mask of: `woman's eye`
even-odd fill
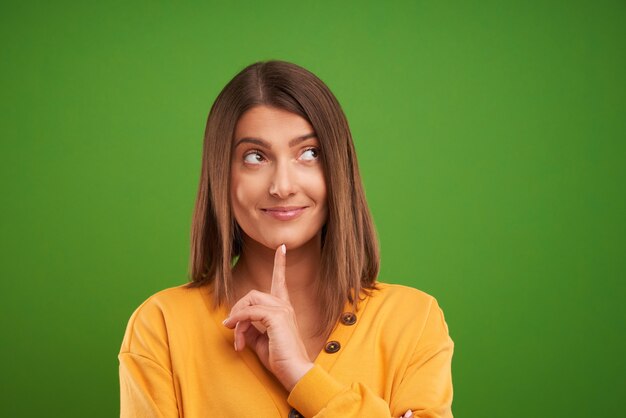
[[[317,148],[309,148],[302,153],[300,159],[307,161],[311,161],[316,160],[319,156],[319,152]]]
[[[244,162],[248,164],[252,164],[255,165],[260,164],[262,163],[264,159],[262,155],[258,152],[254,151],[244,155]]]

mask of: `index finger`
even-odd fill
[[[275,256],[271,288],[271,295],[275,296],[284,301],[289,301],[289,295],[287,290],[285,273],[286,267],[286,248],[283,243],[276,251]]]

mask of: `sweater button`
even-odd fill
[[[288,418],[304,418],[302,414],[298,412],[295,408],[292,408],[289,413]]]
[[[328,353],[335,353],[339,351],[341,347],[340,343],[337,341],[330,341],[326,344],[325,348],[325,352]]]
[[[341,317],[341,322],[345,325],[349,325],[347,326],[354,325],[356,322],[357,318],[355,314],[351,312],[345,312],[347,313],[343,313]]]

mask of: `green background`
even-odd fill
[[[525,1],[277,2],[110,2],[2,2],[0,9],[0,111],[2,200],[1,213],[1,417],[108,417],[118,415],[117,354],[127,320],[134,309],[153,292],[186,282],[190,223],[199,175],[203,129],[209,108],[223,85],[248,63],[273,58],[293,61],[313,71],[334,90],[351,123],[368,197],[383,247],[381,280],[409,284],[436,296],[443,308],[456,346],[453,368],[455,391],[453,410],[458,417],[622,417],[624,384],[624,281],[626,274],[626,112],[626,4],[622,1]]]

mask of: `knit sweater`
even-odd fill
[[[314,361],[314,366],[297,383],[290,393],[263,366],[250,348],[236,353],[233,347],[233,331],[224,327],[221,322],[229,315],[226,307],[212,308],[210,288],[176,287],[159,292],[148,299],[135,311],[129,321],[119,355],[121,417],[287,417],[293,416],[316,417],[401,417],[409,408],[416,417],[452,417],[451,409],[452,395],[451,364],[453,345],[442,311],[433,297],[413,288],[379,282],[376,289],[360,303],[356,312],[352,312],[349,304],[331,333],[325,346]]]

